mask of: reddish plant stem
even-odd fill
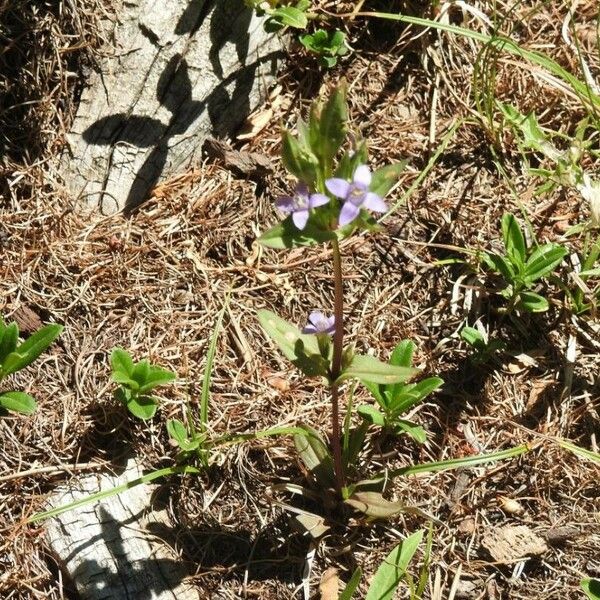
[[[338,241],[336,237],[332,240],[334,281],[335,282],[334,299],[335,330],[333,340],[333,355],[331,375],[333,382],[331,386],[332,413],[331,442],[337,490],[340,495],[345,484],[345,477],[342,459],[339,401],[339,390],[336,381],[342,371],[343,344],[344,330],[343,303],[343,289],[341,255]]]

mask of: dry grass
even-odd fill
[[[326,247],[282,253],[257,248],[255,236],[277,219],[271,200],[290,185],[278,163],[258,198],[254,183],[237,179],[216,164],[203,163],[157,189],[154,197],[130,218],[83,219],[70,209],[71,202],[45,180],[45,161],[54,157],[76,106],[76,78],[90,54],[78,48],[99,43],[91,36],[102,7],[92,2],[78,5],[77,11],[28,13],[29,2],[15,7],[1,4],[2,34],[15,42],[0,58],[0,89],[7,90],[19,110],[1,112],[6,181],[0,219],[0,312],[9,320],[27,309],[66,326],[58,344],[17,380],[18,385],[38,397],[40,409],[33,417],[4,417],[0,422],[0,598],[61,598],[61,578],[44,544],[43,527],[23,527],[19,522],[39,509],[53,488],[73,475],[97,468],[115,468],[132,452],[149,468],[172,464],[173,452],[163,428],[167,418],[183,418],[186,401],[196,408],[207,347],[216,317],[229,290],[233,295],[218,346],[212,390],[211,426],[215,432],[243,432],[271,426],[326,422],[328,401],[322,388],[301,378],[272,348],[257,325],[255,310],[268,306],[294,322],[303,322],[308,309],[330,307],[333,285]],[[479,47],[444,34],[417,35],[416,28],[357,20],[348,24],[355,55],[341,68],[320,79],[310,59],[293,61],[281,76],[284,111],[251,144],[252,150],[277,156],[279,117],[294,125],[295,115],[344,75],[349,80],[352,126],[368,137],[374,166],[408,156],[411,166],[392,202],[412,184],[455,119],[467,118],[424,183],[388,221],[381,234],[357,237],[344,245],[349,336],[362,350],[373,349],[384,358],[399,339],[412,338],[418,345],[417,365],[446,379],[444,390],[412,415],[431,431],[423,448],[404,439],[386,447],[374,440],[365,451],[374,466],[458,457],[530,442],[533,449],[520,459],[489,467],[399,480],[393,494],[436,516],[427,599],[447,598],[455,579],[474,582],[476,592],[467,596],[461,583],[454,598],[577,599],[579,578],[599,575],[600,527],[597,500],[597,466],[558,449],[552,438],[561,436],[594,450],[598,425],[598,359],[593,320],[575,326],[555,291],[553,311],[523,320],[529,336],[518,336],[497,313],[483,277],[467,265],[436,266],[434,261],[457,255],[447,248],[488,248],[497,244],[499,217],[522,204],[539,239],[560,240],[566,220],[570,225],[585,211],[575,194],[561,192],[544,199],[534,197],[514,144],[504,140],[502,163],[509,177],[501,177],[494,163],[490,125],[476,115],[471,85]],[[282,479],[302,480],[289,440],[278,439],[229,448],[216,457],[215,467],[197,479],[173,480],[167,485],[173,516],[181,527],[180,549],[194,565],[201,598],[294,598],[300,582],[307,542],[290,532],[288,517],[267,493],[268,486]],[[399,536],[423,526],[422,518],[404,517],[390,524],[339,523],[319,547],[310,585],[316,591],[321,573],[332,564],[346,577],[359,564],[370,575]],[[117,345],[176,370],[179,383],[165,391],[159,414],[148,427],[132,421],[112,398],[107,355]],[[541,111],[543,124],[570,134],[583,113],[577,103],[512,59],[498,57],[495,93],[525,110]],[[567,524],[579,531],[518,571],[494,562],[480,544],[489,527],[507,523],[526,524],[540,534]],[[560,37],[565,7],[525,5],[498,7],[506,32],[515,31],[523,46],[542,49],[576,73],[578,63]],[[506,356],[499,368],[473,368],[457,332],[480,317],[516,351],[536,356],[533,367]],[[598,52],[593,40],[594,6],[579,2],[576,25],[593,75],[599,77]],[[569,334],[577,336],[577,356],[571,389],[564,390],[565,350]],[[36,66],[13,71],[18,28],[40,44],[21,45],[22,60]],[[504,498],[518,499],[524,510],[517,515],[503,511]],[[463,25],[480,29],[483,25],[468,14]],[[213,498],[208,510],[201,510],[205,497]],[[478,5],[489,15],[490,3]]]

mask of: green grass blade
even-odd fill
[[[200,416],[201,430],[204,434],[206,430],[208,419],[208,412],[210,397],[210,385],[213,366],[218,338],[222,328],[222,323],[226,309],[228,309],[231,295],[231,289],[227,295],[217,318],[212,336],[210,342],[206,362],[205,371],[202,383],[200,410]]]
[[[584,458],[591,460],[597,463],[600,463],[600,454],[586,449],[576,445],[566,440],[558,439],[557,441],[560,446],[578,456]]]
[[[102,500],[111,496],[119,494],[127,490],[142,484],[146,484],[161,477],[177,474],[197,474],[201,472],[200,469],[189,466],[174,466],[154,471],[143,476],[116,487],[93,494],[69,504],[38,513],[27,519],[25,523],[32,523],[54,517],[68,511],[76,509],[94,502]]]
[[[430,472],[435,472],[463,467],[470,467],[490,462],[516,457],[528,451],[529,447],[526,443],[519,446],[498,452],[486,454],[482,454],[470,457],[425,463],[402,468],[392,471],[387,474],[387,478],[393,478],[405,475],[412,475]]]
[[[507,37],[498,35],[491,36],[469,29],[447,23],[443,23],[423,18],[398,14],[378,12],[360,12],[357,16],[392,20],[447,32],[495,46],[500,50],[523,58],[545,69],[550,73],[568,85],[584,106],[591,110],[600,109],[600,97],[591,90],[587,84],[562,67],[555,61],[542,53],[524,49],[518,43]]]

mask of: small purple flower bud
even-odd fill
[[[380,196],[368,190],[371,183],[372,175],[367,165],[359,165],[354,172],[352,183],[339,178],[328,179],[325,184],[330,193],[344,201],[339,218],[339,226],[342,227],[350,223],[357,218],[362,208],[368,209],[377,212],[387,212],[387,206]]]
[[[335,330],[335,316],[327,317],[324,313],[317,311],[310,312],[308,319],[309,323],[303,328],[302,333],[307,334],[333,334]]]
[[[304,183],[299,183],[296,188],[294,196],[282,196],[276,200],[276,205],[278,209],[287,214],[291,214],[294,224],[299,230],[303,230],[308,222],[310,210],[328,203],[330,197],[319,193],[309,194],[308,188]]]

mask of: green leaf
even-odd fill
[[[121,372],[131,377],[134,369],[134,363],[129,353],[121,348],[118,347],[113,349],[111,356],[111,365],[113,372]]]
[[[179,446],[183,450],[187,452],[197,449],[200,444],[200,439],[189,440],[188,431],[182,422],[176,419],[167,420],[167,431],[169,435]]]
[[[410,367],[412,366],[413,357],[414,351],[416,347],[415,343],[410,340],[404,340],[399,342],[394,349],[390,358],[390,364],[395,366]]]
[[[369,190],[383,198],[397,182],[400,176],[405,169],[408,163],[407,159],[398,163],[387,165],[375,171],[372,176],[372,179]]]
[[[386,478],[390,480],[399,476],[414,475],[429,472],[437,472],[450,469],[461,468],[465,468],[482,464],[516,457],[528,451],[529,447],[525,444],[497,452],[441,461],[423,463],[394,470],[383,473],[379,476],[372,478],[371,481],[376,482],[380,479]]]
[[[567,440],[561,439],[557,439],[559,445],[564,448],[568,450],[578,456],[584,458],[591,460],[597,463],[600,463],[600,453],[594,452],[585,448],[578,446]]]
[[[181,445],[181,442],[186,440],[188,436],[188,433],[186,428],[182,422],[176,419],[168,419],[166,425],[169,436],[179,444]]]
[[[322,357],[320,353],[316,336],[302,334],[298,328],[279,317],[273,312],[266,310],[259,310],[258,317],[261,325],[264,330],[278,346],[286,357],[309,377],[318,376],[327,377],[329,372],[329,361]]]
[[[226,296],[221,309],[218,314],[211,338],[206,358],[206,364],[204,374],[202,380],[202,384],[200,406],[200,420],[202,431],[205,431],[208,421],[208,413],[210,398],[210,385],[218,338],[221,332],[224,315],[228,308],[231,296],[231,288]]]
[[[412,422],[404,419],[398,419],[393,422],[396,426],[396,433],[400,433],[403,432],[409,435],[418,443],[422,444],[426,442],[427,438],[426,432],[423,427]]]
[[[370,423],[381,427],[385,427],[385,417],[378,409],[371,405],[362,405],[357,407],[357,411],[359,415]]]
[[[104,499],[121,493],[138,485],[149,483],[154,480],[164,476],[178,474],[198,474],[201,472],[199,468],[188,466],[172,466],[149,473],[139,478],[107,490],[103,490],[94,494],[88,495],[81,499],[66,505],[35,514],[26,520],[27,523],[31,523],[54,517],[74,509],[94,503]]]
[[[507,282],[511,282],[515,279],[516,273],[514,266],[504,257],[493,253],[484,253],[482,257],[487,266],[493,270],[501,274]]]
[[[292,6],[284,6],[274,9],[269,12],[270,16],[275,19],[283,25],[298,29],[306,29],[308,22],[307,16],[304,11]]]
[[[143,420],[149,420],[155,415],[158,404],[157,400],[151,396],[144,395],[131,397],[127,405],[128,410],[136,417]]]
[[[150,372],[150,364],[146,358],[136,363],[131,374],[131,378],[137,382],[141,388],[146,382]]]
[[[31,396],[25,393],[17,391],[9,391],[0,395],[0,407],[5,409],[23,414],[30,414],[36,411],[37,405],[35,399]]]
[[[519,294],[519,298],[518,307],[533,313],[546,312],[549,308],[549,302],[543,297],[536,293],[528,291],[521,291]]]
[[[27,340],[17,347],[16,351],[11,353],[7,356],[3,366],[3,372],[5,376],[20,370],[34,361],[45,350],[50,346],[63,329],[63,325],[52,324],[44,327],[31,335]]]
[[[280,249],[293,248],[313,245],[326,242],[336,238],[342,239],[345,235],[340,231],[336,232],[329,230],[324,230],[319,228],[309,220],[305,228],[301,232],[294,224],[291,217],[287,218],[270,229],[259,237],[258,241],[264,246],[276,249]]]
[[[361,140],[354,152],[348,151],[344,152],[338,164],[335,174],[336,177],[348,180],[352,179],[352,177],[358,165],[367,163],[368,159],[367,145],[365,141]]]
[[[408,537],[391,551],[382,564],[378,568],[372,581],[365,600],[392,600],[396,589],[398,585],[405,575],[409,564],[416,552],[422,540],[424,530],[420,530]]]
[[[322,56],[321,55],[320,60],[321,65],[327,68],[331,68],[335,66],[337,63],[337,58],[333,56]]]
[[[146,376],[144,384],[140,386],[139,392],[144,393],[160,385],[163,385],[172,381],[176,378],[176,374],[173,372],[164,368],[150,365],[149,369]]]
[[[11,323],[10,325],[3,327],[2,334],[0,340],[0,366],[3,364],[8,355],[16,350],[18,341],[19,329],[17,323]]]
[[[355,355],[350,364],[344,371],[339,379],[340,381],[350,378],[356,378],[361,381],[365,381],[382,384],[390,384],[403,382],[418,373],[418,369],[406,367],[395,366],[384,363],[374,357],[366,355]]]
[[[525,277],[529,282],[533,282],[554,270],[555,267],[561,262],[568,252],[566,248],[550,243],[538,248],[533,252],[527,261],[525,268]]]
[[[375,399],[384,411],[388,410],[389,397],[388,394],[387,386],[374,383],[367,381],[362,381],[363,385],[369,390]]]
[[[363,421],[358,427],[352,429],[349,434],[347,445],[342,450],[342,458],[345,470],[354,465],[360,452],[364,446],[364,442],[369,425],[367,422]]]
[[[357,589],[359,584],[362,577],[362,569],[358,566],[353,573],[350,579],[339,596],[338,600],[351,600],[354,594]]]
[[[525,262],[526,256],[526,247],[524,237],[518,222],[513,214],[505,213],[502,218],[501,225],[505,247],[509,256],[522,264]]]
[[[440,387],[444,383],[443,379],[436,377],[430,377],[410,386],[411,387],[399,385],[399,391],[392,397],[392,401],[389,404],[389,408],[394,412],[399,414],[405,412],[411,408],[416,404],[422,401],[434,391]]]
[[[346,85],[343,81],[334,91],[322,110],[320,118],[320,137],[321,143],[319,148],[312,148],[315,153],[322,159],[322,163],[326,168],[326,174],[328,177],[331,173],[331,165],[346,136],[346,124],[348,117],[348,112],[346,100]]]
[[[296,176],[301,181],[305,182],[309,187],[313,187],[316,179],[316,168],[318,161],[316,157],[306,149],[302,148],[294,136],[289,131],[284,129],[282,132],[282,160],[288,171]]]
[[[590,600],[600,600],[600,580],[590,578],[586,578],[581,581],[581,587]]]
[[[315,430],[305,425],[299,427],[306,431],[309,435],[294,435],[294,443],[299,456],[302,461],[320,487],[324,489],[335,486],[335,479],[333,461],[326,444]]]
[[[465,326],[460,333],[461,338],[474,348],[478,350],[484,350],[486,346],[486,342],[484,337],[481,332],[477,329],[469,326]]]
[[[133,392],[138,392],[140,386],[139,386],[138,382],[130,378],[130,376],[125,373],[121,371],[114,371],[111,375],[111,379],[116,383],[129,387]]]
[[[388,519],[403,512],[405,508],[404,504],[400,502],[392,502],[385,499],[380,492],[364,491],[366,492],[356,492],[344,502],[368,517],[375,519]]]

